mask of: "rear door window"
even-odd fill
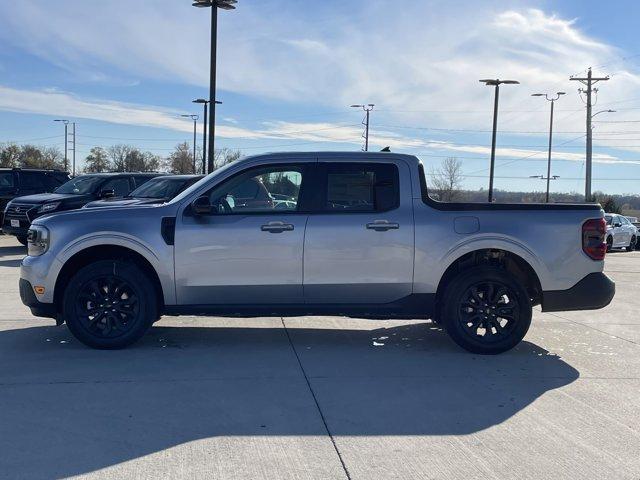
[[[36,193],[42,192],[46,191],[45,176],[44,172],[36,172],[22,171],[19,173],[20,177],[20,186],[22,191],[28,191]]]
[[[3,171],[5,172],[0,172],[0,189],[3,189],[10,188],[14,187],[14,176],[12,171]]]
[[[399,206],[399,179],[397,167],[393,164],[341,163],[325,163],[324,167],[326,172],[324,180],[325,185],[324,194],[323,211],[337,213],[362,212],[382,212],[391,210]]]

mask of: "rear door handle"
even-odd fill
[[[377,220],[366,224],[366,228],[371,230],[380,231],[385,231],[393,229],[399,229],[400,225],[394,222],[389,222],[386,220]]]
[[[261,226],[261,230],[266,232],[275,233],[280,233],[284,231],[294,231],[294,225],[280,221],[273,221]]]

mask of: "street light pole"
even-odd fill
[[[497,120],[498,112],[499,86],[502,84],[519,84],[519,82],[514,80],[486,79],[480,80],[480,82],[488,86],[495,86],[493,121],[492,140],[490,166],[489,188],[488,197],[488,201],[489,203],[493,202],[493,188],[495,164],[496,138],[497,134]]]
[[[193,172],[195,175],[196,171],[196,135],[197,121],[199,117],[198,115],[194,114],[184,114],[180,116],[182,117],[191,118],[193,121]]]
[[[362,108],[366,113],[365,118],[363,123],[365,127],[364,140],[365,138],[365,146],[364,151],[368,151],[369,137],[369,129],[370,111],[372,111],[375,105],[370,103],[371,104],[355,104],[350,106],[353,108]]]
[[[72,167],[72,176],[75,177],[76,165],[76,122],[72,122],[73,130],[73,146]]]
[[[231,10],[236,8],[237,0],[194,0],[193,6],[201,8],[211,7],[211,27],[210,68],[209,101],[210,106],[209,119],[209,141],[207,159],[208,172],[213,172],[215,127],[216,67],[217,43],[217,11],[219,7],[225,10]]]
[[[65,146],[64,149],[64,168],[65,172],[68,172],[68,126],[69,120],[65,119],[55,119],[54,122],[62,122],[64,125]]]
[[[208,107],[209,101],[203,98],[199,98],[192,101],[194,103],[203,104],[203,147],[202,170],[203,175],[207,173],[206,165],[207,167],[207,133],[208,111]],[[216,100],[214,104],[222,104],[222,102]],[[208,173],[212,173],[210,171]]]
[[[554,96],[550,97],[548,94],[544,94],[540,93],[532,94],[532,96],[537,97],[545,97],[545,99],[551,103],[550,112],[549,142],[548,151],[548,160],[546,182],[546,203],[549,203],[550,195],[551,166],[552,146],[553,123],[554,113],[554,104],[561,96],[567,94],[564,92],[557,92]]]

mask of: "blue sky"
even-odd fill
[[[496,188],[541,191],[545,182],[528,177],[545,173],[549,104],[531,93],[564,91],[568,93],[556,105],[553,173],[561,178],[551,183],[555,191],[583,191],[585,114],[577,83],[568,80],[570,74],[583,74],[590,65],[597,75],[611,75],[611,81],[601,83],[594,111],[613,108],[618,112],[599,115],[594,132],[594,188],[614,193],[640,193],[640,34],[637,29],[640,7],[635,1],[409,1],[358,0],[313,2],[298,0],[239,0],[237,11],[220,11],[218,97],[225,103],[217,109],[217,147],[239,148],[246,154],[283,150],[358,150],[362,144],[362,112],[347,107],[353,103],[376,103],[371,119],[371,149],[390,145],[393,151],[417,154],[430,169],[449,155],[462,160],[465,186],[472,189],[487,185],[493,91],[477,82],[481,78],[515,78],[522,84],[501,90]],[[190,100],[208,95],[208,12],[191,7],[190,0],[86,1],[0,0],[0,142],[13,141],[63,147],[62,126],[52,121],[59,116],[77,121],[79,160],[94,146],[128,142],[161,155],[167,155],[178,141],[191,141],[192,124],[179,117],[182,113],[202,113]]]

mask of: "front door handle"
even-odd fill
[[[377,220],[366,224],[366,228],[371,230],[380,231],[385,231],[393,229],[399,229],[400,225],[394,222],[389,222],[386,220]]]
[[[294,225],[280,221],[273,221],[261,226],[261,230],[266,232],[275,233],[280,233],[284,231],[294,231]]]

